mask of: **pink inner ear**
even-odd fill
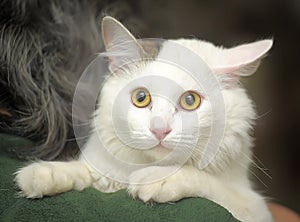
[[[102,31],[103,39],[107,53],[106,54],[109,58],[110,63],[109,67],[112,72],[118,72],[119,69],[128,62],[140,59],[141,57],[142,48],[132,34],[118,21],[111,17],[107,16],[102,20]]]
[[[249,68],[249,73],[242,73],[245,75],[250,75],[256,70],[258,65],[259,65],[259,61],[270,49],[272,45],[273,41],[271,40],[261,40],[263,41],[253,42],[255,43],[246,44],[229,49],[222,51],[223,55],[222,56],[224,63],[218,67],[215,67],[214,70],[217,73],[233,73],[241,69],[241,68],[245,68],[245,69]]]
[[[251,63],[252,62],[260,58],[265,55],[272,45],[272,41],[270,40],[263,40],[265,41],[261,41],[249,44],[245,44],[231,49],[229,49],[229,58],[228,63],[232,65],[245,64]]]
[[[255,58],[257,57],[256,52],[257,51],[248,51],[247,47],[242,46],[235,49],[230,50],[230,54],[228,56],[228,65],[232,65],[235,66],[238,64],[244,64],[250,62]]]

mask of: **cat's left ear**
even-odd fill
[[[239,79],[240,76],[248,76],[253,74],[257,69],[259,65],[261,60],[267,53],[271,48],[273,44],[273,39],[263,40],[248,44],[244,44],[236,47],[222,50],[221,55],[220,61],[222,61],[222,64],[212,68],[215,74],[231,74],[232,78]]]
[[[109,58],[110,62],[110,67],[109,65],[110,70],[114,72],[127,63],[132,61],[139,60],[142,56],[144,52],[143,48],[138,42],[134,36],[118,21],[112,17],[107,16],[102,19],[102,33],[103,39],[107,54]]]

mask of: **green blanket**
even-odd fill
[[[132,200],[124,190],[108,194],[102,193],[92,188],[86,189],[82,192],[72,191],[52,197],[32,200],[18,197],[17,193],[13,180],[14,178],[13,173],[25,163],[11,157],[5,150],[8,147],[15,146],[27,143],[22,140],[15,138],[0,136],[0,190],[1,194],[0,203],[0,221],[73,221],[119,221],[183,221],[187,222],[192,221],[203,221],[207,222],[218,221],[226,222],[233,221],[237,221],[227,210],[211,201],[203,198],[188,198],[180,201],[174,204],[162,204],[146,205],[140,201]]]

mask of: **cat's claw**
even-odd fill
[[[129,185],[127,189],[130,195],[135,199],[139,199],[145,202],[150,202],[152,201],[160,203],[173,202],[181,199],[184,197],[184,193],[182,191],[181,187],[176,185],[176,175],[172,175],[166,178],[162,178],[161,180],[157,180],[154,182],[149,182],[149,178],[157,175],[151,175],[151,171],[157,174],[157,170],[156,167],[148,167],[150,168],[143,169],[135,172],[131,174],[129,181]]]
[[[160,182],[157,182],[152,184],[142,185],[129,185],[128,190],[128,191],[134,199],[139,199],[146,203],[146,202],[150,202],[152,201],[160,203],[173,202],[174,202],[182,198],[181,196],[176,194],[176,192],[171,190],[169,186],[169,188],[167,188],[165,180]]]

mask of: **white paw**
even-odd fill
[[[20,194],[28,198],[40,198],[46,195],[54,195],[65,191],[70,189],[73,185],[73,181],[69,175],[58,169],[53,164],[46,162],[42,162],[38,163],[34,163],[21,169],[17,173],[16,171],[16,176],[15,180],[18,186],[21,190]]]
[[[129,194],[131,194],[133,198],[138,198],[145,202],[153,201],[161,203],[169,202],[173,202],[181,199],[185,197],[185,193],[183,191],[182,187],[177,185],[176,180],[176,174],[167,177],[163,177],[159,180],[157,175],[161,172],[161,167],[149,167],[144,169],[133,172],[130,176],[128,190]],[[151,182],[152,178],[155,182]]]
[[[126,185],[122,183],[117,182],[100,174],[96,172],[92,172],[91,175],[93,179],[94,182],[92,184],[93,187],[98,190],[102,192],[109,193],[115,192],[121,189],[127,188],[126,187]]]

